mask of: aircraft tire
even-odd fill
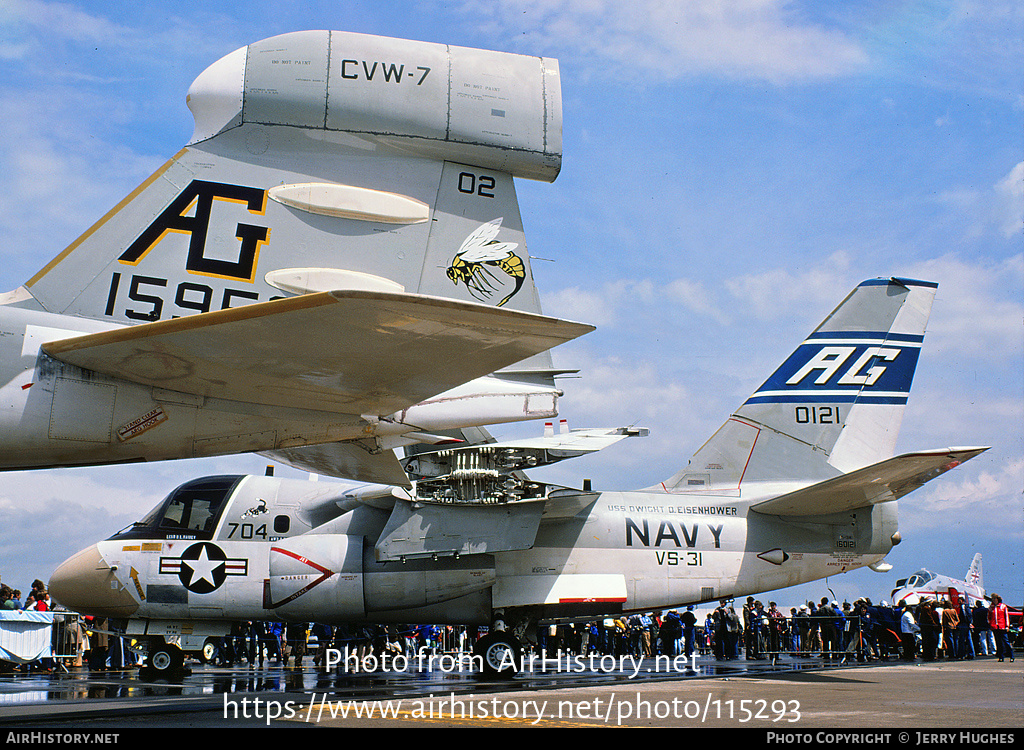
[[[474,655],[481,658],[483,675],[488,677],[511,678],[520,670],[522,661],[522,647],[518,640],[506,632],[498,631],[485,636],[474,644]]]
[[[147,668],[154,674],[158,676],[165,676],[181,670],[184,663],[184,654],[178,646],[159,641],[151,645],[146,661]]]
[[[206,664],[213,662],[217,655],[218,651],[217,645],[214,639],[208,638],[204,643],[199,653],[199,656],[201,663]]]

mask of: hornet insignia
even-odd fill
[[[464,283],[472,296],[482,302],[490,298],[502,287],[502,282],[488,267],[499,269],[514,281],[514,288],[496,306],[501,307],[518,292],[523,285],[526,276],[525,265],[521,257],[513,253],[519,243],[500,242],[496,239],[503,219],[499,217],[481,226],[466,238],[447,270],[447,274],[454,284]]]

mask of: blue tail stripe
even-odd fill
[[[887,404],[905,405],[908,401],[908,395],[892,394],[880,394],[876,395],[855,391],[844,394],[814,395],[806,392],[787,394],[756,394],[748,399],[744,404],[801,403],[850,404],[854,403]]]
[[[817,331],[808,337],[807,341],[838,339],[862,339],[866,341],[872,341],[892,343],[923,343],[924,335],[892,333],[885,331],[880,332],[858,331]]]
[[[777,399],[784,395],[793,394],[804,400],[812,396],[823,400],[844,398],[850,400],[876,395],[885,398],[905,398],[910,391],[921,349],[917,345],[907,342],[862,342],[854,340],[841,342],[836,341],[804,342],[752,396]]]

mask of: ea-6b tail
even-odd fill
[[[553,181],[561,166],[561,98],[556,60],[332,31],[289,33],[243,47],[213,64],[197,78],[187,94],[196,129],[187,145],[17,290],[0,296],[0,320],[11,334],[0,339],[0,470],[260,452],[310,471],[365,481],[407,482],[391,450],[408,444],[441,442],[436,434],[453,428],[555,417],[559,398],[549,348],[592,329],[542,317],[513,178]]]

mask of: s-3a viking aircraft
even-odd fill
[[[949,448],[892,456],[936,288],[935,284],[896,278],[867,281],[858,286],[692,457],[688,465],[660,484],[628,493],[551,486],[529,480],[523,470],[579,450],[567,434],[565,443],[495,444],[412,453],[404,461],[413,489],[386,487],[349,488],[261,477],[211,477],[180,486],[144,520],[62,563],[49,582],[52,596],[71,609],[117,619],[135,638],[150,639],[150,665],[167,668],[181,663],[180,646],[164,639],[187,633],[185,648],[198,648],[205,637],[226,632],[228,621],[270,619],[343,623],[459,623],[491,626],[491,632],[476,644],[484,672],[502,672],[518,666],[522,638],[539,621],[659,609],[779,589],[865,566],[878,566],[898,541],[897,499],[987,449]],[[614,431],[579,435],[598,447],[626,433]]]
[[[558,395],[548,348],[590,331],[592,327],[543,317],[532,275],[513,178],[554,181],[561,166],[560,72],[555,60],[340,32],[312,31],[286,34],[243,47],[210,66],[193,82],[186,99],[196,121],[192,140],[132,193],[17,290],[0,296],[0,470],[169,459],[257,451],[306,470],[358,480],[402,484],[408,482],[392,449],[407,443],[438,442],[444,429],[556,417]]]

